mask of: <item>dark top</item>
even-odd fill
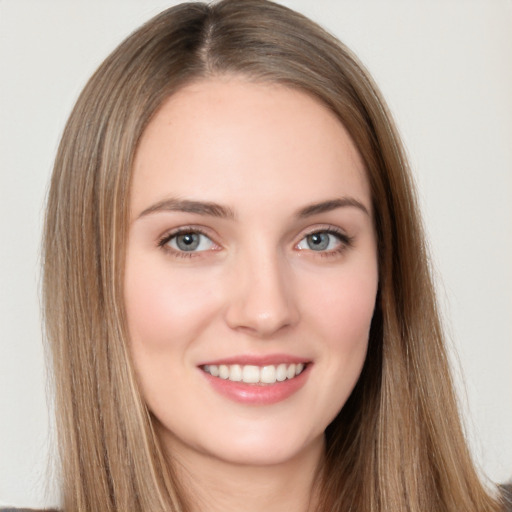
[[[504,512],[512,512],[512,482],[509,482],[509,483],[502,485],[499,486],[500,491],[501,491],[505,506]]]

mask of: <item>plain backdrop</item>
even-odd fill
[[[455,361],[458,387],[472,450],[482,472],[494,481],[506,481],[512,474],[512,3],[506,0],[398,1],[289,0],[283,3],[314,18],[350,46],[371,71],[390,105],[410,156],[429,236],[440,300]],[[0,0],[0,447],[0,503],[39,506],[57,503],[57,495],[48,467],[51,439],[51,398],[47,392],[38,301],[40,231],[45,194],[58,141],[66,119],[85,81],[111,50],[136,27],[174,2],[158,0]]]

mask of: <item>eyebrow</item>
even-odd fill
[[[189,200],[174,198],[169,198],[158,202],[141,212],[138,218],[146,216],[153,213],[167,211],[178,211],[226,219],[234,220],[236,216],[234,212],[231,208],[212,202],[208,202]],[[298,218],[305,218],[344,207],[354,207],[369,215],[368,209],[358,200],[352,197],[342,197],[311,204],[304,207],[298,210],[295,215]]]
[[[328,200],[312,204],[300,209],[296,215],[299,218],[305,218],[322,213],[328,212],[343,207],[353,207],[359,209],[367,215],[370,215],[368,210],[362,202],[352,197],[342,197]]]
[[[169,198],[158,202],[141,212],[138,218],[157,212],[168,211],[177,211],[228,219],[234,219],[236,214],[229,208],[216,203],[190,200],[186,200],[175,198]]]

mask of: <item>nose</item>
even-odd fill
[[[278,255],[272,254],[265,256],[253,253],[253,257],[247,258],[240,257],[240,262],[233,270],[230,281],[231,290],[226,313],[226,321],[230,328],[241,331],[260,338],[267,338],[286,328],[296,325],[300,316],[290,276],[290,272],[285,262],[281,261]]]

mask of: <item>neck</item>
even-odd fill
[[[320,468],[323,462],[324,442],[323,437],[291,459],[278,464],[256,466],[236,464],[210,457],[202,453],[173,449],[173,466],[181,483],[190,512],[231,512],[243,510],[247,512],[274,512],[286,510],[297,512],[312,512],[316,510],[318,489],[320,481]]]

